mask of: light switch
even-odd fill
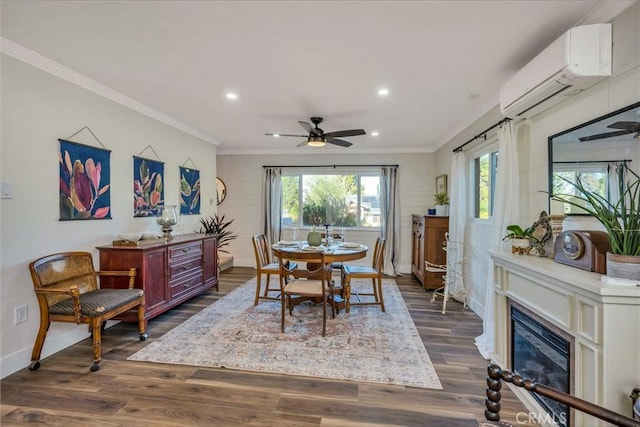
[[[12,184],[11,182],[2,182],[1,193],[1,198],[4,199],[12,199],[13,195]]]

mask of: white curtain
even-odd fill
[[[464,261],[465,253],[464,249],[465,231],[468,213],[467,208],[467,201],[468,197],[467,190],[466,172],[467,166],[465,155],[461,150],[453,154],[450,178],[451,185],[450,189],[449,242],[447,246],[447,273],[448,293],[457,300],[462,302],[466,305],[468,296],[468,292],[464,278]]]
[[[498,151],[498,161],[492,222],[492,229],[488,247],[489,250],[498,251],[502,250],[502,239],[509,224],[519,223],[519,171],[517,147],[517,127],[510,121],[502,125],[498,131],[499,146]],[[476,344],[481,354],[487,359],[491,359],[491,355],[495,353],[495,343],[494,324],[495,318],[494,269],[493,260],[489,262],[486,286],[485,309],[483,323],[483,334],[476,338]]]
[[[262,232],[266,237],[269,243],[273,244],[279,241],[281,236],[281,201],[282,197],[281,168],[264,168],[263,189],[261,207],[261,228]]]
[[[625,175],[625,171],[624,166],[625,162],[612,162],[608,164],[608,175],[609,191],[608,200],[615,202],[619,200],[622,193],[624,193],[624,188],[625,187],[621,188],[621,183],[626,185],[628,177]]]
[[[399,255],[399,242],[397,236],[397,232],[400,228],[399,198],[398,191],[397,175],[398,167],[383,167],[381,170],[381,199],[380,203],[381,209],[381,235],[385,240],[386,244],[385,248],[383,272],[388,275],[396,275],[396,268]]]

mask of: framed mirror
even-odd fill
[[[219,178],[216,178],[216,183],[217,201],[217,205],[221,204],[224,200],[226,197],[227,192],[225,183]]]
[[[573,182],[579,174],[583,182],[588,184],[590,189],[611,200],[618,200],[620,191],[613,184],[618,181],[617,172],[622,162],[635,172],[640,171],[640,102],[638,102],[559,133],[548,138],[549,168],[549,195],[558,194],[571,194],[576,191],[572,186],[561,179],[561,177]],[[585,214],[580,208],[550,199],[549,213],[555,215]]]

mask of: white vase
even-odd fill
[[[436,212],[436,216],[448,216],[448,211],[449,205],[435,205]]]

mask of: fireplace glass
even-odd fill
[[[518,308],[511,306],[511,325],[512,335],[511,358],[514,372],[533,381],[566,393],[570,393],[570,341],[557,334]],[[569,426],[569,410],[567,406],[544,397],[532,394],[541,405],[554,419],[559,426],[564,427]]]

